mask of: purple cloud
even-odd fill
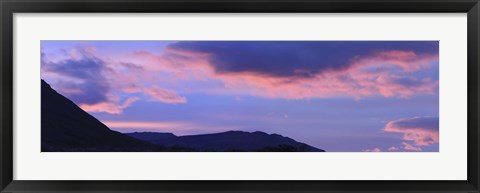
[[[176,92],[168,89],[161,88],[157,86],[149,71],[145,69],[141,66],[130,62],[114,61],[109,58],[102,58],[95,53],[95,48],[85,48],[82,47],[63,52],[67,54],[56,60],[47,60],[45,54],[42,54],[42,78],[44,78],[58,91],[79,105],[84,110],[88,112],[101,112],[111,114],[121,114],[125,108],[130,107],[134,102],[143,99],[132,94],[140,94],[154,101],[173,104],[187,102],[185,97],[178,96]]]
[[[416,146],[427,146],[439,143],[439,117],[415,117],[413,118],[401,119],[394,121],[389,121],[383,129],[383,131],[387,132],[398,133],[402,133],[404,141],[413,141]],[[416,147],[406,142],[403,142],[404,149],[409,150],[421,150],[421,148]]]
[[[434,55],[438,54],[438,42],[417,42],[399,41],[377,42],[371,41],[367,42],[359,41],[354,42],[334,41],[325,41],[321,42],[313,41],[182,41],[167,46],[171,49],[212,54],[210,62],[218,73],[243,73],[248,72],[283,77],[289,76],[306,77],[328,70],[337,70],[347,68],[352,64],[351,60],[366,55],[370,55],[387,50],[409,51],[421,55]]]
[[[111,89],[103,73],[106,70],[104,61],[88,54],[83,50],[79,50],[80,57],[67,59],[56,62],[51,62],[43,61],[41,68],[42,68],[42,72],[52,77],[62,77],[57,79],[56,80],[55,85],[60,92],[61,92],[77,103],[86,104],[94,104],[108,100],[107,92]]]

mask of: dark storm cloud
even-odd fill
[[[169,48],[177,50],[208,53],[212,54],[211,62],[217,73],[242,72],[250,72],[282,77],[291,76],[307,77],[325,70],[333,70],[345,68],[351,65],[351,60],[357,57],[360,57],[378,52],[391,50],[412,51],[417,55],[426,54],[438,54],[438,42],[428,41],[418,41],[414,42],[402,41],[330,41],[183,41],[169,45]]]

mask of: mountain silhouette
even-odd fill
[[[290,151],[313,152],[324,152],[324,150],[313,147],[304,143],[298,142],[290,138],[275,134],[269,134],[258,131],[254,132],[236,131],[227,131],[227,132],[197,135],[177,136],[171,133],[142,132],[126,133],[128,135],[135,138],[147,141],[151,143],[173,148],[177,147],[181,151],[218,151],[222,152],[237,151],[257,152],[266,151]]]
[[[84,111],[71,101],[54,90],[43,80],[41,82],[41,147],[43,152],[60,151],[71,151],[100,152],[111,151],[153,151],[157,149],[157,146],[141,140],[136,139],[115,131],[110,130],[109,128],[92,116]]]
[[[139,132],[123,134],[110,129],[94,117],[81,109],[74,103],[51,88],[49,84],[41,79],[41,152],[143,152],[177,152],[181,151],[190,152],[280,152],[324,152],[322,150],[277,134],[269,134],[257,131],[256,132],[230,131],[221,133],[183,136],[177,136],[171,133]]]

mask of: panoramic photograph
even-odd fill
[[[319,152],[439,152],[439,41],[197,41],[133,40],[129,41],[93,40],[41,40],[41,152]]]

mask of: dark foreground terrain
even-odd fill
[[[176,151],[185,152],[321,152],[325,151],[277,134],[267,134],[263,132],[258,132],[230,131],[221,133],[184,136],[176,136],[171,133],[139,132],[123,134],[112,130],[95,118],[80,108],[74,103],[51,88],[43,79],[41,82],[41,144],[42,152],[178,152]]]

